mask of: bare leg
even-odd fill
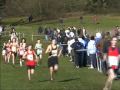
[[[20,65],[22,68],[22,59],[20,59]]]
[[[108,78],[105,84],[105,86],[103,90],[111,90],[113,79],[114,81],[115,76],[114,72],[111,68],[108,72],[109,76],[108,74]]]
[[[15,56],[16,55],[12,54],[12,60],[13,66],[15,63]]]
[[[53,67],[50,67],[50,75],[52,81],[53,79]]]
[[[42,55],[40,54],[39,58],[40,56],[40,61],[42,59]]]
[[[55,65],[54,68],[54,69],[55,74],[58,70],[58,65]]]
[[[42,55],[41,53],[39,57],[40,59],[40,63],[42,63],[41,58],[42,60]]]
[[[9,52],[7,56],[8,64],[10,59],[11,54]]]
[[[20,65],[22,68],[22,60],[20,60]]]
[[[34,74],[34,69],[31,69],[31,74]]]
[[[37,66],[39,66],[39,57],[38,55],[37,59],[36,63],[37,61]]]
[[[28,79],[31,80],[31,72],[30,71],[32,70],[28,69]]]

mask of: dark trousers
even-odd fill
[[[71,53],[72,61],[73,62],[75,62],[75,51],[72,49]]]
[[[107,62],[106,61],[102,61],[102,71],[104,74],[108,74],[107,73],[108,66],[107,68]]]
[[[90,58],[87,54],[87,66],[90,66],[91,63]]]
[[[68,54],[67,45],[63,45],[63,49],[62,52],[63,56],[64,56]]]
[[[91,59],[89,59],[94,68],[97,68],[97,65],[96,54],[90,54],[89,57]]]
[[[86,51],[82,52],[84,53],[83,58],[83,66],[86,67],[87,65],[87,61],[88,57],[87,56],[87,52]]]
[[[82,52],[77,53],[79,52],[75,53],[75,66],[83,67],[83,61],[84,53]]]

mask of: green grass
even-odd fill
[[[42,61],[42,65],[41,63],[39,67],[36,67],[35,72],[35,73],[33,76],[31,81],[28,81],[27,75],[27,71],[26,66],[25,66],[21,68],[18,63],[18,58],[17,61],[16,59],[17,63],[14,68],[11,63],[9,64],[4,64],[2,58],[0,60],[0,90],[102,90],[103,86],[104,88],[105,81],[107,78],[106,76],[100,73],[96,70],[90,70],[87,68],[76,69],[71,62],[67,61],[70,59],[68,57],[62,58],[64,57],[60,57],[59,60],[59,70],[57,74],[55,76],[55,81],[49,81],[50,77],[49,76],[49,71],[47,65],[47,55],[44,55]],[[93,34],[94,33],[99,30],[103,31],[106,30],[110,30],[116,25],[120,25],[120,17],[102,16],[101,15],[102,19],[100,19],[100,24],[98,25],[91,23],[91,16],[86,16],[85,19],[85,23],[82,25],[80,25],[78,18],[70,18],[65,20],[65,27],[70,26],[75,26],[80,27],[78,26],[83,26],[88,29],[89,32]],[[57,20],[52,20],[50,21],[46,21],[29,24],[21,25],[16,26],[16,28],[17,32],[21,32],[25,33],[25,37],[26,37],[28,43],[31,43],[35,44],[35,42],[38,37],[34,38],[34,40],[32,43],[31,39],[31,34],[35,34],[36,33],[38,28],[40,25],[45,26],[56,27],[60,27],[59,23],[57,23]],[[120,90],[120,81],[114,81],[113,84],[112,90]],[[13,18],[12,19],[10,18],[3,21],[8,24],[9,23],[14,22],[17,20]],[[39,37],[42,41],[44,49],[46,49],[48,42],[44,41],[43,37]],[[2,38],[0,41],[1,44],[8,39],[8,37],[6,38]]]
[[[108,31],[113,29],[116,25],[120,25],[120,17],[118,16],[99,16],[99,20],[100,24],[93,24],[92,17],[94,16],[85,16],[84,18],[84,22],[82,25],[80,22],[79,17],[75,17],[67,18],[64,19],[64,26],[65,28],[70,26],[81,27],[85,27],[90,34],[93,34],[97,31],[102,31],[100,32],[104,31]],[[17,31],[22,32],[28,33],[28,35],[32,33],[36,33],[39,26],[48,27],[58,28],[56,27],[61,28],[62,28],[59,22],[57,21],[59,20],[51,20],[49,21],[44,21],[32,23],[26,24],[24,25],[20,25],[16,26]],[[11,23],[15,22],[21,18],[9,18],[4,20],[3,19],[3,23],[11,24]]]

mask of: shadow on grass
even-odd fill
[[[72,79],[67,79],[59,81],[57,82],[68,82],[76,80],[79,80],[81,78],[70,78]]]
[[[71,79],[67,79],[59,81],[57,82],[68,82],[78,80],[81,78],[69,78]],[[37,82],[49,82],[51,80],[47,79],[45,80],[40,80]],[[55,81],[57,80],[52,80]]]
[[[40,80],[37,82],[46,82],[51,81],[47,79],[45,80]]]

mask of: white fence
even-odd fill
[[[1,37],[10,37],[10,32],[8,31],[3,31],[5,32],[1,32]],[[24,33],[18,32],[17,35],[18,35],[18,39],[24,38],[25,36],[25,34]]]
[[[34,37],[44,37],[46,35],[42,34],[44,35],[33,34],[31,35],[19,32],[17,33],[18,39],[24,38],[28,36],[30,36],[32,41],[34,40]],[[3,31],[5,32],[1,32],[1,37],[10,37],[10,32],[8,31]]]

